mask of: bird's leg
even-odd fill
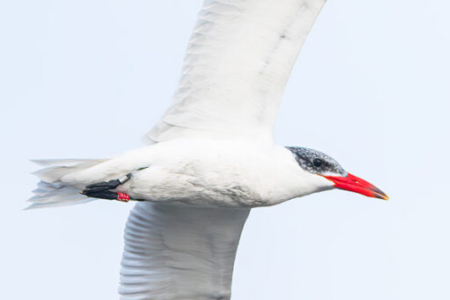
[[[131,179],[132,175],[133,174],[129,173],[124,176],[118,179],[112,179],[114,180],[100,182],[88,185],[85,188],[81,193],[82,194],[87,196],[91,198],[97,198],[111,200],[116,200],[124,202],[128,202],[130,200],[138,200],[134,199],[125,193],[110,191],[115,189],[119,186],[125,183]]]

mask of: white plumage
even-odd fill
[[[297,197],[332,188],[334,183],[301,168],[292,153],[286,148],[272,144],[272,130],[283,91],[297,56],[325,0],[206,0],[191,38],[184,63],[182,77],[172,105],[159,122],[146,136],[152,145],[107,160],[85,161],[40,161],[49,167],[37,173],[41,181],[30,208],[49,207],[80,203],[92,200],[80,194],[89,184],[111,180],[131,174],[131,179],[114,190],[144,201],[137,203],[130,216],[125,233],[126,244],[122,264],[120,293],[123,300],[196,300],[229,299],[233,265],[240,234],[251,207],[272,205]]]
[[[122,262],[121,281],[121,286],[119,290],[123,300],[150,299],[170,300],[175,299],[197,300],[230,299],[230,288],[234,261],[241,231],[249,213],[249,209],[234,210],[230,209],[178,207],[176,206],[156,205],[151,203],[138,203],[132,211],[127,224],[125,234],[125,249]]]
[[[148,140],[163,141],[182,137],[235,138],[260,139],[272,142],[272,130],[282,95],[296,58],[315,20],[326,0],[246,0],[242,1],[230,0],[206,0],[190,41],[184,63],[181,81],[172,105],[154,129],[147,136]]]

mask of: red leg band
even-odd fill
[[[128,202],[130,200],[130,196],[128,194],[119,192],[117,194],[118,199],[117,197],[117,200],[125,202]]]

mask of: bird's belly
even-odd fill
[[[268,199],[265,199],[254,187],[257,182],[250,184],[248,182],[249,177],[246,178],[244,171],[238,175],[229,171],[229,165],[225,168],[221,169],[217,165],[210,169],[200,166],[197,161],[194,168],[186,165],[180,168],[155,167],[151,167],[135,174],[129,184],[126,188],[128,193],[134,198],[156,202],[162,202],[178,204],[185,204],[201,206],[226,207],[249,207],[266,206]]]

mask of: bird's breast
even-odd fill
[[[290,175],[286,174],[286,169],[271,148],[263,147],[258,148],[229,145],[223,146],[213,144],[203,145],[171,149],[165,149],[167,155],[155,154],[155,158],[151,166],[134,174],[126,191],[134,198],[158,202],[167,202],[206,206],[233,207],[252,207],[272,205],[283,200],[289,198],[285,192],[289,189]],[[175,149],[184,149],[179,152]],[[171,157],[166,157],[169,152]]]
[[[194,160],[189,162],[185,161],[176,166],[170,165],[154,166],[144,170],[135,175],[130,185],[130,194],[135,198],[161,202],[170,202],[196,205],[209,206],[246,207],[261,206],[265,205],[265,200],[262,194],[255,188],[255,184],[260,180],[250,180],[255,177],[253,173],[241,167],[237,169],[228,164],[216,164],[212,165],[200,160]]]

